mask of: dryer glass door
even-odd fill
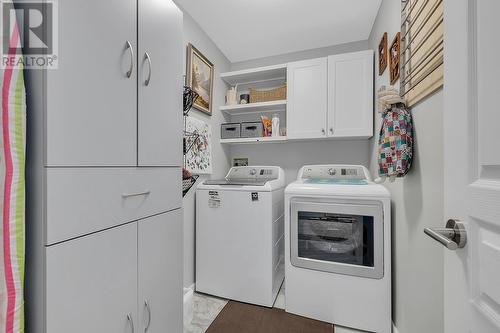
[[[374,202],[363,204],[351,204],[296,202],[292,202],[291,209],[291,261],[295,266],[324,271],[350,275],[374,278],[381,278],[383,274],[383,231],[382,206]]]

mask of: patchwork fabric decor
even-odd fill
[[[413,127],[411,113],[403,104],[396,104],[391,107],[386,109],[382,114],[383,120],[380,132],[378,161],[379,163],[379,177],[402,177],[407,174],[411,167],[413,159]]]

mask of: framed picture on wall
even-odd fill
[[[379,75],[382,75],[387,67],[387,62],[388,52],[387,48],[388,48],[387,36],[387,32],[385,32],[379,44],[378,50],[379,60]]]
[[[395,37],[391,44],[389,51],[389,59],[390,79],[390,84],[393,85],[399,79],[400,73],[400,33],[398,32]]]
[[[199,95],[193,104],[193,107],[209,115],[212,115],[213,82],[214,72],[214,65],[198,50],[190,43],[187,45],[187,68],[186,72],[187,80],[187,85],[193,89]]]

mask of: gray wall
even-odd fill
[[[400,333],[439,333],[444,331],[443,314],[443,248],[423,234],[423,228],[429,226],[442,227],[444,223],[443,206],[443,145],[442,141],[443,109],[443,91],[439,91],[412,108],[414,124],[415,146],[414,165],[410,173],[404,179],[398,179],[393,183],[386,182],[386,186],[390,191],[392,196],[393,283],[393,320]],[[369,39],[370,48],[376,50],[384,32],[388,33],[389,44],[400,27],[400,0],[383,0],[380,10]],[[377,171],[377,143],[372,138],[371,171],[374,176]],[[383,75],[375,77],[375,92],[383,85],[389,86],[388,68]],[[375,109],[375,133],[379,130],[381,122],[380,114]],[[378,64],[378,55],[374,63]],[[378,65],[375,71],[378,75]],[[394,86],[399,88],[399,82]]]
[[[369,49],[369,45],[367,40],[364,41],[361,41],[336,45],[320,48],[290,53],[279,55],[239,62],[232,63],[231,70],[237,70],[285,63],[295,61],[317,58],[337,54],[358,51]]]
[[[337,163],[360,164],[368,166],[371,146],[369,140],[319,140],[311,141],[248,145],[235,145],[230,148],[230,158],[241,157],[248,157],[250,165],[274,165],[281,166],[285,171],[287,184],[296,178],[298,170],[305,164]],[[334,54],[365,50],[369,48],[368,41],[350,43],[269,57],[232,64],[232,70],[237,70],[255,67],[271,65],[326,56]]]
[[[191,110],[189,115],[203,120],[211,125],[212,129],[212,156],[213,172],[211,177],[218,178],[223,177],[229,168],[228,152],[219,144],[220,130],[220,123],[223,122],[223,117],[217,108],[225,103],[226,84],[219,77],[221,72],[226,72],[230,70],[230,62],[192,18],[186,13],[184,13],[184,38],[185,44],[191,43],[213,63],[215,71],[213,105],[211,117],[194,109]],[[193,188],[183,199],[184,219],[184,287],[190,287],[195,281],[195,192]],[[199,180],[200,182],[210,176],[200,176]]]

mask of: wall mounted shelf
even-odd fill
[[[261,67],[244,70],[222,73],[220,75],[221,79],[233,87],[237,84],[241,86],[250,83],[260,82],[267,81],[286,81],[287,64],[284,64],[262,67]]]
[[[225,139],[221,139],[220,142],[222,144],[252,144],[269,143],[273,143],[286,142],[288,137],[284,136],[279,136],[277,137],[269,137],[247,138],[243,138]]]
[[[279,101],[262,102],[256,103],[242,104],[222,106],[220,107],[220,111],[224,112],[230,115],[237,115],[253,113],[276,112],[282,112],[286,111],[286,107],[287,101],[285,100],[277,100]]]

